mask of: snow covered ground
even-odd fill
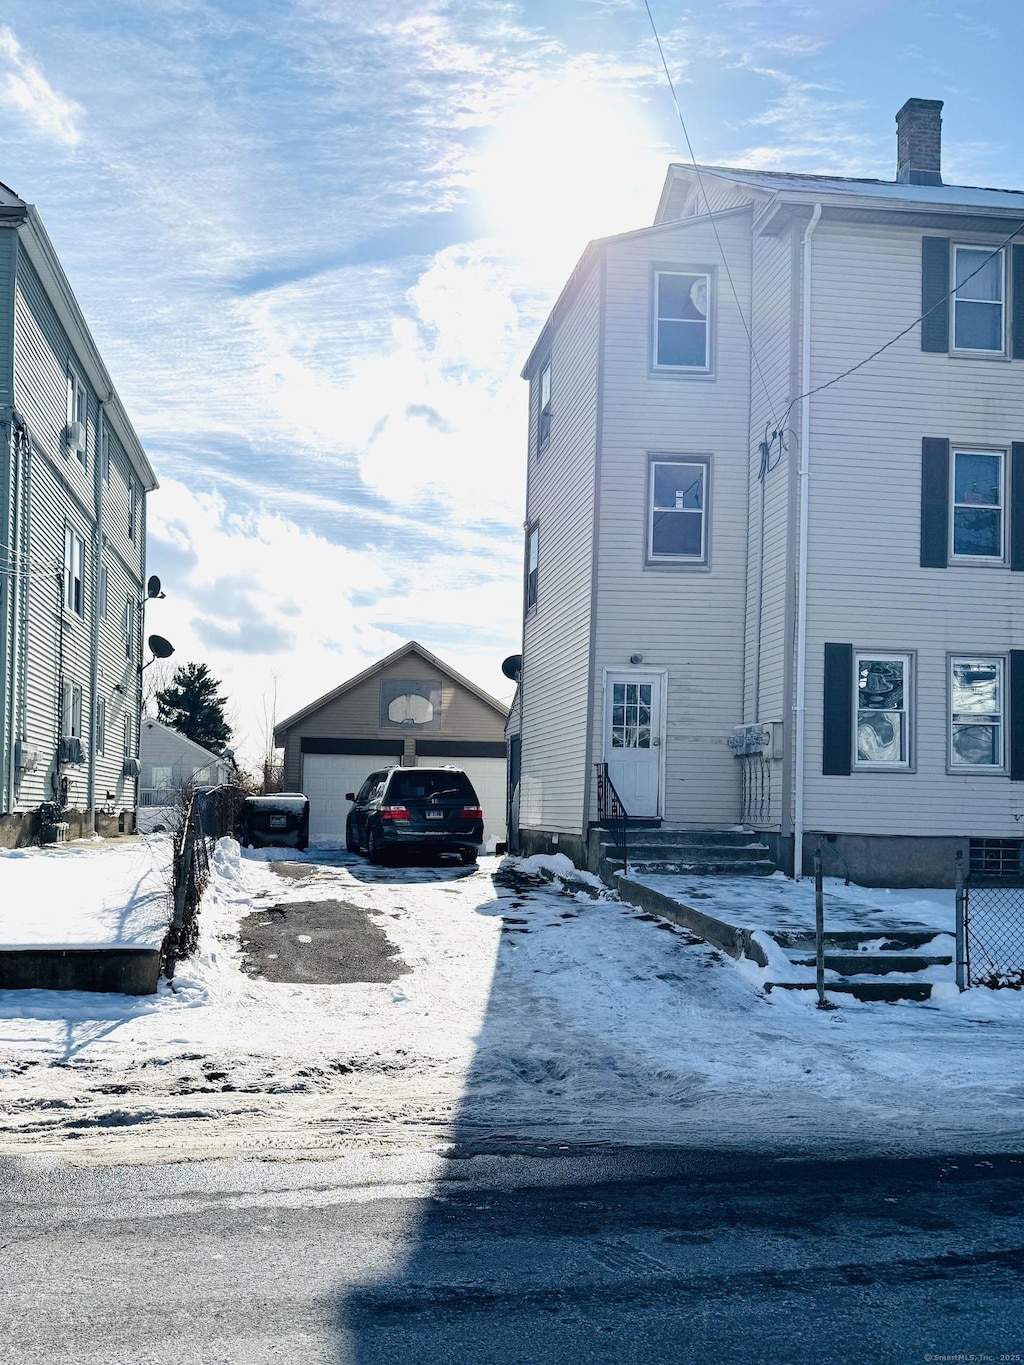
[[[153,836],[146,840],[133,840],[122,845],[95,840],[37,849],[0,850],[0,948],[30,947],[39,945],[82,946],[160,947],[170,920],[169,884],[171,845],[170,836]]]
[[[931,1004],[869,1005],[847,1000],[831,1014],[815,1010],[813,992],[762,992],[766,971],[728,958],[591,885],[539,881],[539,864],[484,858],[477,867],[376,869],[345,853],[240,852],[236,843],[221,841],[203,913],[200,952],[157,997],[142,998],[0,991],[0,1152],[115,1161],[238,1153],[272,1156],[302,1151],[330,1155],[355,1147],[432,1146],[509,1134],[549,1142],[626,1142],[840,1154],[1018,1148],[1024,1119],[1024,999],[1019,992],[943,991]],[[242,971],[239,918],[261,907],[338,900],[366,912],[400,953],[399,975],[391,983],[321,986],[272,983]],[[272,863],[286,860],[308,876],[281,876]],[[569,868],[549,858],[547,876]]]

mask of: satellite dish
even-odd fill
[[[147,596],[151,599],[156,599],[163,598],[165,595],[162,591],[161,579],[156,574],[149,577],[147,584]]]
[[[151,635],[148,640],[148,646],[155,658],[161,659],[165,659],[171,656],[174,652],[174,647],[168,640],[158,635]]]
[[[506,658],[501,665],[501,669],[504,676],[510,680],[518,683],[522,669],[522,654],[515,654]]]

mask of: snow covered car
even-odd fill
[[[309,829],[309,799],[302,793],[279,793],[270,795],[246,797],[243,806],[243,841],[245,845],[256,847],[281,846],[304,850],[308,847]]]
[[[366,851],[371,861],[381,863],[400,849],[455,853],[467,864],[475,861],[483,838],[483,810],[468,775],[459,768],[398,767],[371,773],[357,793],[346,793],[346,799],[353,803],[346,820],[346,847],[349,852]]]

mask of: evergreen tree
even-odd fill
[[[227,744],[232,732],[225,715],[226,698],[219,694],[220,682],[214,678],[205,664],[190,663],[177,667],[169,685],[155,693],[158,710],[158,719],[205,748],[218,752]]]

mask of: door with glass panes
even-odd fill
[[[656,818],[660,814],[661,734],[661,677],[657,674],[631,673],[608,673],[605,700],[604,755],[610,779],[630,817]]]

